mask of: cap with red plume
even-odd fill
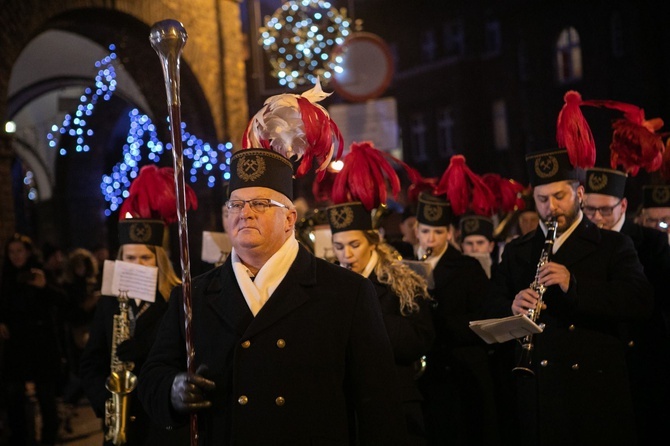
[[[487,173],[482,175],[482,179],[493,193],[495,200],[495,211],[503,213],[507,213],[524,209],[525,202],[522,196],[525,187],[521,184],[512,179],[507,179],[496,173]]]
[[[360,230],[373,229],[370,215],[372,211],[387,202],[388,194],[387,190],[390,189],[392,196],[397,197],[400,191],[400,180],[391,162],[400,162],[396,158],[374,147],[371,142],[352,143],[349,154],[344,158],[344,166],[335,178],[332,191],[332,200],[335,205],[328,208],[329,221],[332,233],[349,230]]]
[[[343,149],[343,140],[338,127],[324,108],[316,103],[332,94],[323,92],[318,79],[315,87],[301,94],[284,94],[272,96],[265,101],[264,105],[250,121],[244,134],[242,144],[244,148],[268,149],[296,162],[302,160],[295,173],[296,178],[303,176],[312,168],[313,163],[317,164],[316,170],[321,178],[332,157],[337,143],[336,159],[340,157]]]
[[[559,115],[557,125],[557,141],[560,147],[567,148],[571,163],[576,167],[590,168],[595,166],[595,145],[591,131],[581,111],[581,106],[603,107],[623,112],[623,118],[618,119],[613,122],[613,136],[610,146],[610,165],[614,169],[621,165],[626,172],[635,177],[641,167],[650,172],[658,170],[661,166],[664,147],[662,140],[662,135],[655,133],[663,126],[663,122],[660,118],[645,120],[644,110],[632,104],[608,100],[590,100],[584,101],[579,93],[575,91],[568,91],[565,95],[565,103]]]
[[[165,225],[178,221],[175,180],[173,168],[168,167],[160,168],[154,165],[146,165],[140,169],[139,174],[129,188],[129,195],[123,203],[120,209],[120,219],[118,227],[119,239],[120,244],[143,244],[161,246],[165,243],[164,236]],[[186,185],[186,204],[188,209],[197,209],[198,204],[196,195],[190,187]]]
[[[462,215],[469,210],[478,215],[491,216],[494,212],[495,202],[495,198],[492,192],[482,178],[471,170],[466,164],[466,158],[462,155],[453,155],[449,165],[440,179],[433,194],[438,195],[446,194],[447,199],[450,203],[454,215],[458,216]]]

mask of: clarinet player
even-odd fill
[[[544,325],[544,332],[534,335],[530,361],[534,374],[520,374],[515,377],[517,444],[530,445],[636,445],[633,412],[625,356],[625,343],[618,334],[619,324],[647,318],[652,308],[652,292],[630,238],[615,232],[602,230],[583,216],[581,208],[585,188],[579,183],[584,173],[571,164],[567,149],[554,149],[530,154],[526,158],[534,199],[541,221],[539,229],[511,242],[506,246],[499,269],[494,276],[486,304],[489,315],[498,317],[528,313],[537,306],[538,293],[531,285],[535,279],[544,286],[542,314],[537,322]],[[546,221],[556,219],[558,226],[550,261],[538,266],[538,260],[546,240]]]

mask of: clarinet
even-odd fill
[[[530,284],[530,288],[537,292],[539,297],[535,308],[531,308],[528,313],[528,317],[534,322],[538,322],[543,303],[543,298],[546,288],[538,279],[541,267],[550,260],[555,239],[558,225],[556,220],[552,219],[545,223],[547,227],[547,233],[541,255],[537,265],[535,277],[534,281]],[[521,355],[517,366],[512,369],[512,371],[525,376],[535,376],[532,366],[533,334],[529,334],[524,337],[521,342]]]

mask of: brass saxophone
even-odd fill
[[[127,427],[131,420],[129,416],[130,394],[137,386],[137,378],[132,372],[135,365],[131,362],[124,362],[119,360],[116,354],[116,347],[130,337],[128,295],[127,291],[121,291],[118,297],[120,314],[114,315],[111,357],[111,372],[106,381],[106,388],[111,392],[112,397],[106,401],[105,410],[105,441],[111,441],[115,446],[126,444]]]
[[[420,259],[420,261],[425,261],[432,255],[433,249],[432,247],[428,247],[425,252]]]
[[[539,296],[535,309],[529,309],[528,317],[534,322],[538,322],[543,303],[543,298],[546,288],[538,279],[541,267],[550,260],[556,235],[558,223],[554,218],[545,223],[547,227],[547,232],[542,252],[537,265],[534,281],[530,284],[530,288],[537,292]],[[529,334],[524,337],[521,342],[521,355],[517,366],[512,369],[512,371],[525,376],[533,376],[535,373],[532,368],[533,335]]]

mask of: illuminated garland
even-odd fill
[[[301,0],[284,3],[271,17],[266,17],[266,26],[260,28],[260,42],[268,55],[272,69],[271,74],[278,79],[280,85],[293,89],[300,85],[308,83],[315,84],[318,76],[325,84],[332,76],[332,72],[338,64],[330,60],[330,54],[334,47],[343,43],[345,39],[351,32],[351,20],[346,17],[346,9],[336,10],[328,1],[316,0]]]
[[[163,144],[158,138],[155,126],[149,117],[136,109],[129,111],[130,126],[122,152],[122,160],[114,165],[111,174],[103,174],[100,186],[102,194],[109,205],[104,214],[109,216],[118,209],[123,201],[128,195],[128,189],[133,179],[138,175],[144,152],[149,162],[158,163],[165,149],[171,151],[172,143]],[[116,87],[116,73],[112,64],[116,57],[114,45],[110,45],[110,55],[96,62],[96,67],[100,68],[96,80],[95,90],[86,88],[78,106],[74,118],[66,113],[61,126],[53,125],[52,130],[47,136],[49,146],[56,149],[60,135],[69,135],[76,138],[76,152],[89,152],[90,148],[86,143],[86,137],[95,134],[91,128],[87,129],[86,116],[91,116],[99,99],[109,102]],[[226,181],[230,179],[230,169],[229,165],[233,147],[231,142],[218,144],[214,147],[186,131],[186,124],[182,121],[182,138],[184,145],[183,156],[192,162],[187,177],[191,183],[196,183],[199,176],[205,176],[209,188],[214,187],[219,177]],[[65,147],[59,147],[60,156],[68,155]]]

